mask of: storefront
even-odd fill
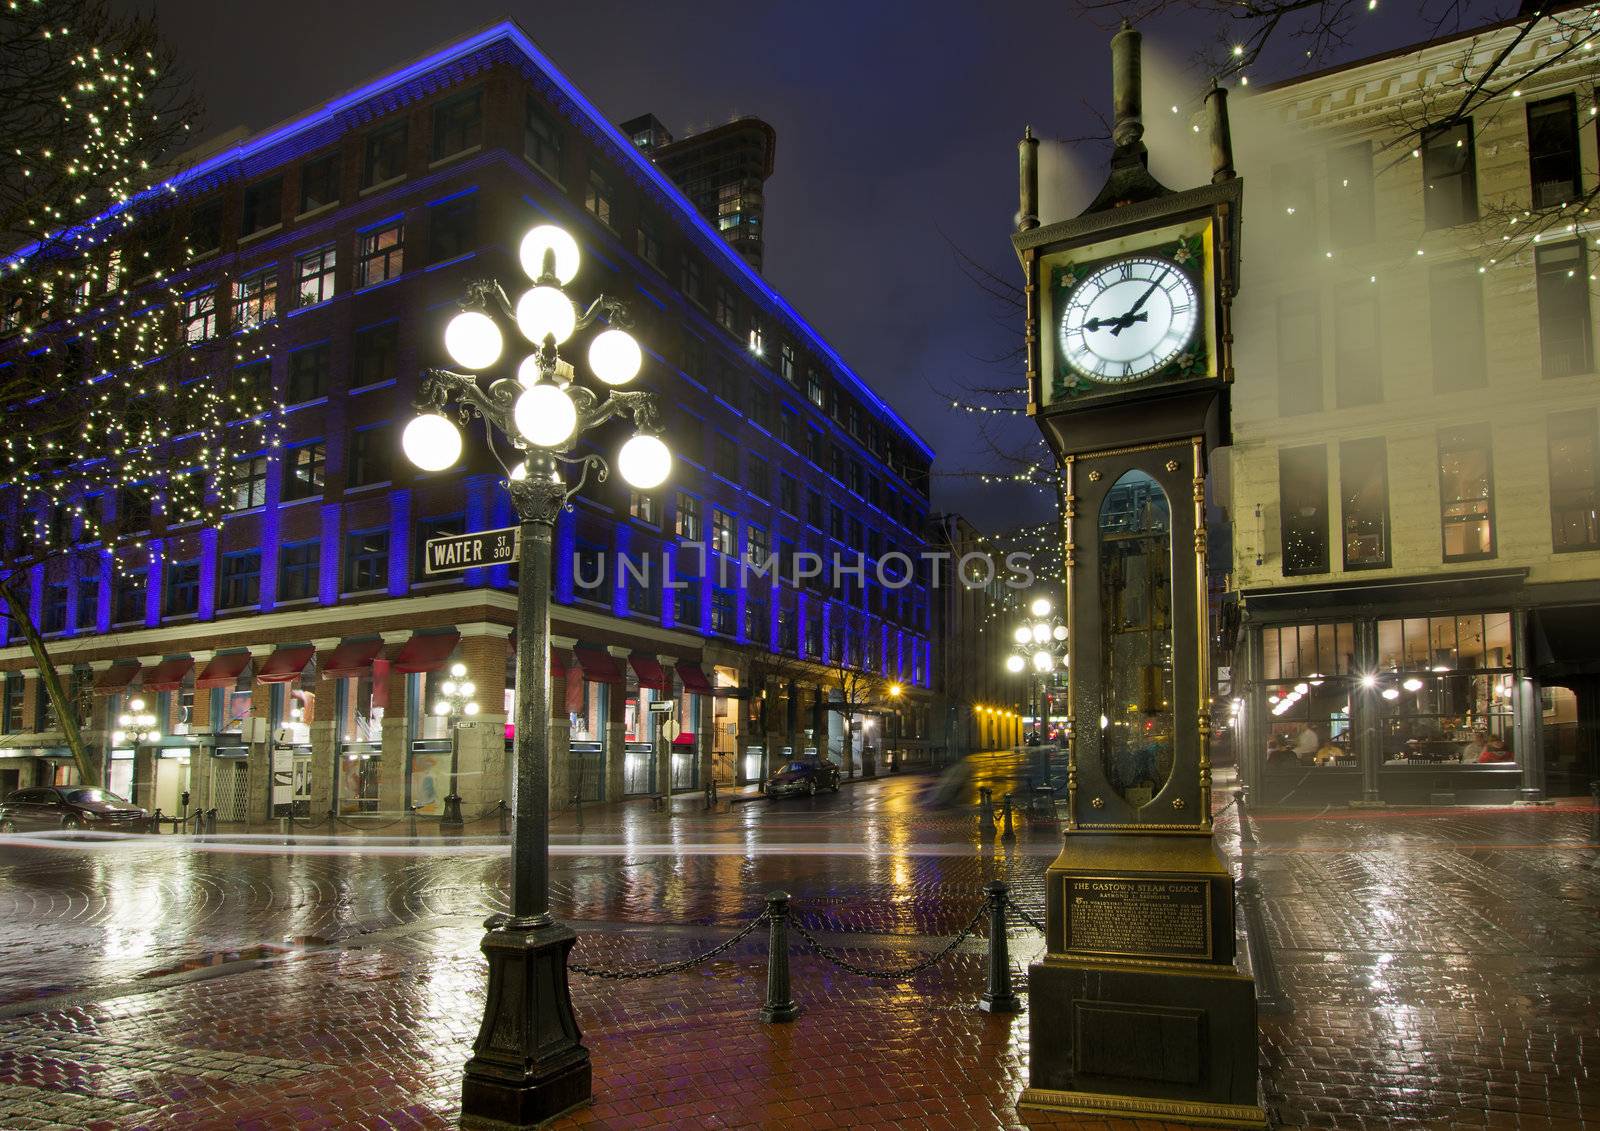
[[[1563,716],[1560,698],[1542,692],[1529,632],[1538,613],[1526,607],[1520,570],[1445,579],[1246,594],[1242,646],[1235,658],[1233,737],[1254,804],[1267,807],[1315,807],[1378,802],[1407,805],[1502,803],[1540,799],[1546,794],[1546,731]]]

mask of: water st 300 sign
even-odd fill
[[[425,545],[424,573],[428,575],[440,574],[490,566],[511,564],[519,561],[520,545],[519,528],[508,528],[429,539]]]

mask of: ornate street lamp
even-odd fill
[[[1006,660],[1007,669],[1013,673],[1020,673],[1030,669],[1029,696],[1037,695],[1033,711],[1036,729],[1042,730],[1041,718],[1046,697],[1041,683],[1036,683],[1035,676],[1041,681],[1068,664],[1067,648],[1068,628],[1054,612],[1049,598],[1039,597],[1031,601],[1030,610],[1033,619],[1018,625],[1012,634],[1016,650]]]
[[[481,945],[490,963],[485,1014],[464,1074],[462,1116],[466,1124],[534,1125],[584,1101],[591,1095],[591,1067],[571,1005],[566,962],[577,935],[553,919],[548,908],[549,802],[549,606],[553,526],[592,473],[599,482],[610,472],[602,456],[571,452],[581,435],[617,416],[629,417],[636,431],[617,454],[618,471],[638,490],[655,489],[671,474],[672,456],[660,438],[659,404],[651,393],[592,389],[577,384],[577,370],[558,354],[558,347],[603,317],[608,325],[588,342],[588,369],[605,386],[622,386],[638,375],[643,352],[626,330],[623,304],[601,295],[581,314],[563,289],[578,273],[581,253],[571,235],[555,225],[532,228],[520,243],[520,262],[534,284],[513,303],[495,280],[473,282],[445,333],[446,350],[468,373],[429,368],[421,384],[415,417],[401,439],[408,458],[427,471],[451,467],[462,453],[461,426],[481,418],[489,450],[505,472],[519,527],[514,825],[510,913],[491,916]],[[475,373],[496,365],[506,346],[501,321],[510,322],[535,348],[508,374],[481,386]],[[578,467],[577,484],[568,486],[566,471]]]
[[[458,784],[460,731],[480,709],[474,699],[476,685],[464,679],[468,672],[465,665],[458,662],[452,665],[449,679],[443,681],[439,689],[441,698],[433,704],[433,715],[445,718],[451,734],[450,793],[446,796],[440,823],[441,832],[460,834],[464,828]]]
[[[118,716],[118,729],[112,732],[112,744],[118,746],[128,743],[135,747],[158,743],[162,737],[155,714],[146,713],[146,703],[140,698],[134,698],[127,703],[129,710]]]

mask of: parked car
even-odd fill
[[[840,786],[840,772],[838,766],[830,761],[823,760],[818,762],[800,761],[791,762],[773,774],[766,784],[765,791],[769,799],[797,795],[814,795],[828,788],[837,793]]]
[[[142,830],[148,818],[147,811],[106,790],[81,786],[42,786],[13,791],[0,805],[0,832],[13,832],[32,829],[106,829],[126,831]]]

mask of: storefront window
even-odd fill
[[[1516,680],[1509,611],[1386,620],[1378,622],[1378,672],[1365,677],[1363,684],[1374,695],[1379,717],[1379,737],[1381,757],[1389,763],[1460,762],[1486,764],[1515,762],[1512,746]]]
[[[244,720],[251,716],[253,705],[253,696],[249,677],[241,675],[232,689],[226,689],[223,694],[220,733],[240,735],[244,728]]]
[[[1306,677],[1352,674],[1356,667],[1354,625],[1350,622],[1290,626],[1267,626],[1262,631],[1263,653],[1263,680],[1295,680]]]
[[[374,695],[374,678],[369,671],[359,677],[343,680],[338,729],[339,741],[343,743],[382,743],[382,723],[386,709],[378,703]]]
[[[278,745],[305,746],[310,745],[310,726],[315,721],[316,699],[314,675],[308,672],[293,682],[275,685],[273,700],[275,715],[273,721],[274,740]]]
[[[1351,728],[1351,692],[1355,681],[1343,677],[1326,678],[1319,676],[1300,680],[1268,683],[1264,686],[1267,724],[1265,761],[1268,768],[1291,766],[1330,768],[1355,765]]]

